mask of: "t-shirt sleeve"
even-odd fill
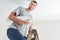
[[[15,12],[17,17],[19,15],[21,14],[22,7],[19,7],[17,8],[11,12]]]

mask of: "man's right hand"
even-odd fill
[[[29,19],[24,21],[23,22],[24,26],[25,25],[29,23]]]

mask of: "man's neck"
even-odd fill
[[[30,8],[26,8],[26,10],[30,12],[31,11]]]

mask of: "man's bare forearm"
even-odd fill
[[[12,11],[8,18],[14,22],[16,22],[18,24],[22,24],[23,22],[23,21],[17,18],[16,17],[15,13],[13,12]]]

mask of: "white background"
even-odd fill
[[[31,13],[33,17],[34,22],[33,25],[34,23],[33,28],[36,28],[38,32],[39,36],[39,39],[42,40],[60,40],[59,36],[60,38],[60,0],[37,0],[38,4],[37,8],[33,11]],[[23,1],[19,0],[0,0],[0,40],[8,40],[6,33],[7,28],[9,27],[10,23],[7,19],[7,18],[11,11],[18,7],[18,6],[22,6],[21,5],[25,7],[27,6],[28,8],[28,6],[27,2],[29,1],[23,0],[25,1],[21,0]]]

